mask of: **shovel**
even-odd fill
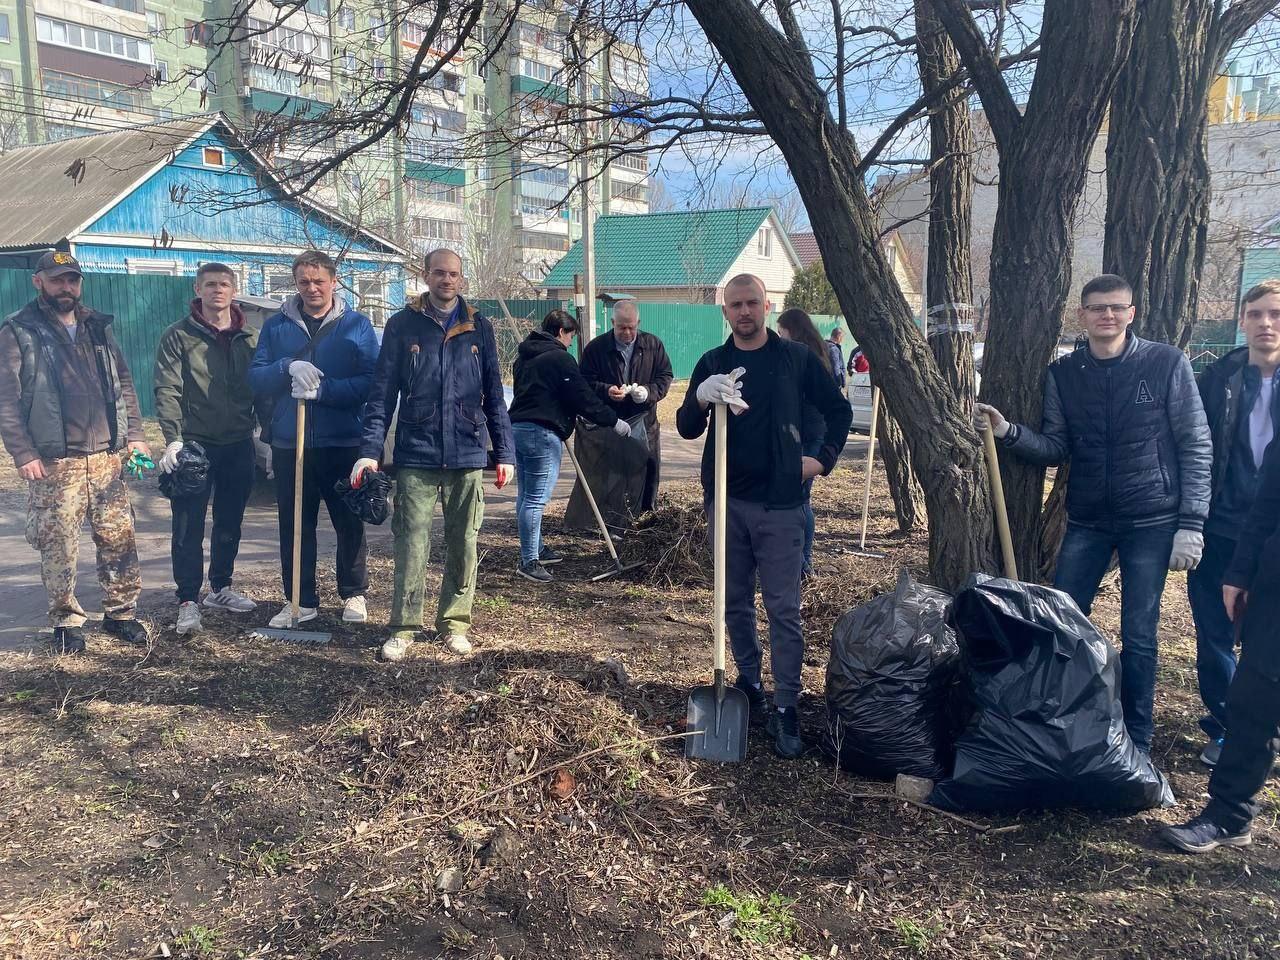
[[[571,442],[566,442],[565,447],[574,466],[575,473],[598,524],[607,549],[614,564],[614,568],[591,578],[591,582],[599,582],[643,566],[643,560],[625,565],[621,562],[610,533],[600,511],[584,474],[574,453]]]
[[[278,640],[296,645],[319,646],[328,644],[332,640],[330,632],[297,630],[300,613],[302,520],[304,464],[304,447],[307,401],[298,399],[296,406],[296,432],[292,560],[291,607],[290,628],[261,627],[252,631],[250,636]]]
[[[878,559],[884,559],[886,554],[866,549],[866,541],[870,494],[871,490],[878,418],[881,396],[880,387],[873,387],[873,394],[862,506],[861,529],[858,548],[849,552],[855,555]]]
[[[987,428],[981,431],[998,536],[1001,547],[1005,575],[1008,579],[1017,580],[1018,575],[1011,537],[1009,524],[992,422],[988,422]]]
[[[687,757],[725,762],[741,762],[746,756],[749,721],[749,702],[745,691],[725,685],[725,555],[727,488],[727,405],[718,403],[714,407],[714,450],[715,460],[713,526],[714,589],[713,615],[714,655],[713,684],[696,687],[690,693],[687,709],[685,752]]]

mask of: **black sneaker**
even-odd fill
[[[540,562],[535,560],[529,563],[520,565],[517,569],[517,573],[521,576],[534,582],[543,584],[552,582],[553,577]]]
[[[762,687],[752,683],[740,675],[732,685],[746,694],[749,704],[750,725],[754,727],[764,726],[768,720],[772,710],[770,702]]]
[[[1209,852],[1221,846],[1241,847],[1250,845],[1252,841],[1251,830],[1247,827],[1235,834],[1213,822],[1203,813],[1184,824],[1165,828],[1160,832],[1163,839],[1178,850],[1188,853],[1200,854]]]
[[[562,563],[564,558],[548,546],[544,545],[540,547],[538,561],[542,566],[547,567],[557,564]]]
[[[84,634],[80,627],[56,627],[53,632],[53,636],[50,646],[52,654],[58,654],[76,655],[84,653],[86,646]]]
[[[122,620],[107,618],[103,621],[103,631],[131,643],[139,645],[146,645],[149,641],[149,633],[147,629],[142,623],[135,619]]]
[[[797,708],[793,707],[778,707],[773,711],[769,732],[775,737],[775,752],[782,758],[793,759],[802,755],[806,748],[800,734]]]

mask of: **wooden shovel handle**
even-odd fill
[[[296,402],[296,430],[292,560],[291,605],[291,627],[295,627],[299,624],[300,606],[302,535],[304,469],[304,441],[306,425],[306,401],[299,398]]]
[[[1010,579],[1018,580],[1018,575],[1011,537],[994,433],[993,424],[989,421],[987,429],[979,431],[982,435],[986,462],[998,535],[1000,542],[1004,565],[1005,576]]]
[[[718,402],[713,409],[714,449],[713,563],[714,669],[722,674],[725,667],[725,568],[727,516],[727,418],[729,414],[728,405]]]

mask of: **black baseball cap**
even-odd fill
[[[69,273],[83,274],[80,264],[71,254],[61,251],[48,251],[40,257],[35,268],[36,272],[44,273],[46,276],[53,277]]]

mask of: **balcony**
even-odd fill
[[[567,103],[569,99],[567,88],[561,85],[522,75],[512,77],[512,94],[519,96],[533,96],[556,103]]]
[[[317,117],[329,111],[330,104],[304,97],[288,95],[266,90],[250,89],[248,96],[248,105],[253,111],[287,117]]]

